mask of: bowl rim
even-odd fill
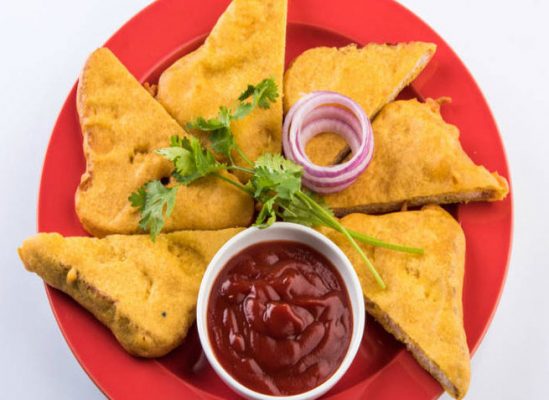
[[[276,222],[267,228],[250,227],[240,232],[224,244],[216,253],[206,268],[199,290],[196,315],[199,338],[205,355],[210,364],[218,376],[233,390],[246,398],[262,400],[272,400],[284,398],[290,400],[308,400],[317,398],[327,392],[340,380],[352,363],[360,346],[364,332],[366,318],[366,314],[363,293],[358,276],[351,262],[341,249],[327,237],[314,229],[296,223],[282,222]],[[242,384],[228,372],[224,368],[215,355],[210,340],[207,324],[207,313],[211,290],[220,271],[232,257],[247,248],[259,243],[279,240],[294,241],[305,244],[314,248],[311,243],[300,239],[307,237],[313,242],[321,243],[325,248],[326,252],[315,249],[325,256],[334,265],[344,284],[351,306],[353,322],[352,335],[344,358],[331,376],[319,385],[307,391],[288,396],[277,396],[258,392]],[[266,234],[277,234],[272,231],[279,231],[283,232],[294,231],[300,234],[299,238],[283,239],[265,238]]]

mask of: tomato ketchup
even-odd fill
[[[227,372],[244,385],[255,391],[272,395],[291,395],[305,392],[321,384],[333,374],[343,360],[349,346],[353,327],[351,304],[341,276],[331,262],[313,248],[298,242],[274,241],[256,244],[245,249],[231,259],[218,274],[209,298],[207,318],[208,332],[215,356]]]

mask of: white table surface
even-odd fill
[[[42,162],[51,130],[58,112],[87,55],[106,40],[117,28],[147,4],[148,0],[84,1],[58,0],[12,1],[0,4],[0,189],[0,220],[2,265],[0,269],[0,399],[99,399],[103,396],[76,362],[57,327],[47,301],[41,279],[24,271],[15,249],[24,238],[35,232],[37,193]],[[546,386],[549,375],[549,303],[548,299],[549,273],[549,169],[547,160],[549,151],[549,45],[549,2],[541,0],[495,0],[473,1],[401,0],[404,4],[430,24],[455,50],[472,72],[486,96],[501,130],[511,167],[515,205],[515,233],[512,257],[506,286],[493,322],[472,363],[472,380],[468,399],[536,399],[549,398]]]

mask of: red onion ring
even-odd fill
[[[361,107],[351,99],[339,93],[326,91],[317,91],[308,94],[297,101],[290,109],[285,119],[283,129],[283,148],[286,157],[303,167],[303,185],[316,192],[326,194],[340,191],[351,185],[368,166],[373,156],[374,140],[370,121]],[[343,137],[351,149],[353,155],[351,159],[344,163],[331,166],[320,166],[313,163],[305,153],[306,144],[314,137],[323,132],[333,132]]]

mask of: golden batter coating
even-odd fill
[[[67,293],[110,329],[123,347],[131,354],[144,357],[160,357],[175,348],[182,342],[194,320],[197,295],[203,273],[212,257],[225,242],[241,230],[235,228],[217,231],[183,231],[159,235],[154,244],[147,235],[114,235],[100,239],[85,237],[63,237],[57,233],[39,234],[26,240],[18,251],[26,269],[39,275],[50,285]]]
[[[400,91],[417,77],[432,58],[436,50],[436,44],[420,42],[411,42],[392,45],[371,43],[360,49],[354,44],[341,48],[318,47],[306,51],[294,60],[284,77],[284,109],[285,113],[302,96],[313,91],[326,90],[342,93],[359,103],[371,120],[383,106],[396,98]],[[305,150],[312,161],[320,165],[329,165],[340,159],[349,149],[343,139],[334,133],[326,133],[311,140]]]
[[[170,177],[172,164],[153,152],[157,149],[168,146],[170,136],[175,135],[182,136],[187,135],[177,123],[106,47],[91,54],[82,72],[78,87],[77,106],[84,139],[84,152],[88,164],[76,194],[76,212],[85,229],[96,237],[117,233],[129,234],[138,233],[139,214],[137,209],[132,207],[128,199],[129,195],[148,181]],[[206,178],[178,190],[176,205],[171,216],[166,222],[165,231],[184,229],[219,229],[250,224],[253,214],[253,201],[249,196],[227,183],[215,178]],[[237,177],[226,174],[233,179]]]
[[[273,78],[281,93],[284,68],[287,0],[233,0],[207,38],[203,46],[177,61],[162,74],[159,81],[157,98],[174,118],[183,126],[188,122],[199,116],[210,118],[216,116],[220,105],[231,106],[249,84],[256,84],[266,78]],[[254,160],[266,152],[281,153],[282,102],[280,93],[278,100],[267,109],[257,109],[244,119],[233,122],[232,129],[237,143],[249,159]],[[240,165],[247,166],[239,156],[235,154],[235,161]],[[248,180],[248,175],[238,176],[243,180]]]
[[[465,238],[459,223],[439,206],[428,206],[419,211],[400,212],[378,216],[362,214],[352,214],[340,220],[346,227],[390,242],[412,245],[425,249],[424,255],[412,255],[366,245],[361,245],[388,286],[382,290],[364,266],[359,255],[342,235],[332,230],[322,229],[324,233],[342,249],[354,265],[363,289],[367,311],[389,332],[402,342],[424,368],[455,398],[461,398],[466,394],[470,379],[470,357],[463,325],[462,296],[465,255]]]
[[[496,173],[490,173],[485,167],[476,165],[462,149],[459,139],[459,130],[454,126],[445,122],[440,113],[440,103],[431,99],[423,103],[415,100],[396,101],[385,106],[373,123],[374,141],[374,154],[370,165],[351,186],[340,192],[324,196],[327,202],[339,216],[354,212],[379,213],[398,210],[405,206],[417,206],[434,203],[438,204],[459,203],[473,201],[496,201],[505,198],[508,192],[508,185],[506,180]]]

